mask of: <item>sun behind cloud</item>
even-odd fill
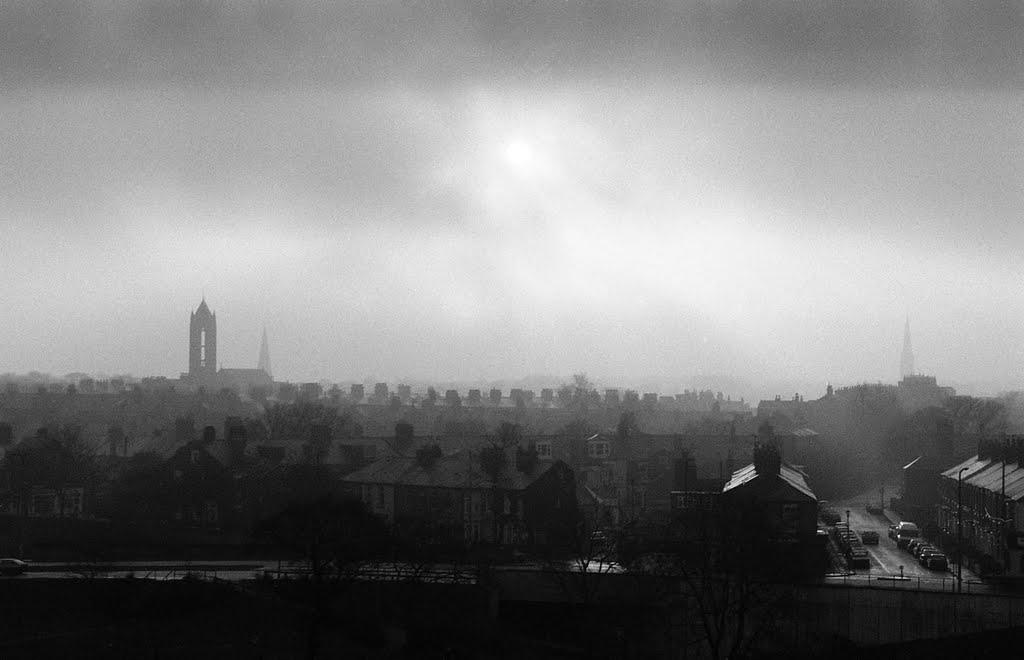
[[[504,161],[517,170],[526,173],[532,172],[536,164],[537,155],[532,145],[524,139],[518,138],[514,138],[506,144],[503,153]]]

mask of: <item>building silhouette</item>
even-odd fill
[[[264,371],[268,377],[272,378],[272,374],[269,350],[266,330],[264,327],[263,331],[260,349],[258,358],[257,369]]]
[[[247,394],[255,387],[268,386],[273,383],[270,371],[270,361],[267,337],[265,329],[262,337],[257,368],[218,368],[217,355],[217,333],[216,316],[207,305],[204,296],[198,308],[191,313],[189,335],[189,371],[181,375],[181,381],[190,388],[203,388],[217,390],[226,388]]]
[[[191,314],[189,338],[189,368],[188,375],[190,380],[199,381],[214,379],[217,371],[216,366],[216,315],[212,313],[203,297],[199,307]]]
[[[901,377],[911,376],[915,375],[914,360],[913,351],[911,341],[909,322],[909,317],[908,315],[905,325],[904,340],[901,358]]]

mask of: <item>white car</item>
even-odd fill
[[[27,568],[26,562],[15,558],[0,558],[0,575],[10,576],[23,574]]]

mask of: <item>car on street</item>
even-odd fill
[[[920,536],[920,530],[914,522],[902,521],[896,525],[896,540],[898,548],[906,548],[910,541]]]
[[[948,560],[944,554],[933,554],[927,556],[923,561],[924,567],[930,570],[939,570],[946,571],[949,567]]]
[[[11,576],[24,574],[27,569],[27,563],[19,559],[13,558],[0,558],[0,575]]]
[[[895,540],[897,536],[896,529],[897,531],[897,524],[890,524],[888,530],[888,534],[889,538]]]
[[[821,509],[819,516],[824,523],[828,525],[835,525],[842,519],[838,512],[830,508]]]
[[[944,554],[941,550],[933,546],[926,547],[919,552],[918,557],[919,563],[923,566],[927,566],[927,562],[928,558]]]
[[[870,565],[870,559],[867,551],[862,547],[851,548],[847,558],[849,568],[868,568]]]
[[[878,545],[879,541],[879,536],[878,532],[871,530],[867,530],[860,533],[862,543],[866,545]]]

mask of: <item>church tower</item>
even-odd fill
[[[908,315],[905,325],[904,341],[901,359],[901,377],[911,376],[915,374],[913,350],[912,349],[909,322],[909,317]]]
[[[205,296],[196,311],[191,314],[189,342],[189,377],[196,380],[209,380],[215,378],[217,373],[216,348],[216,315],[211,312],[206,303]]]
[[[257,369],[264,371],[268,377],[272,378],[272,375],[268,343],[266,330],[264,327],[263,331],[261,344],[258,359]]]

